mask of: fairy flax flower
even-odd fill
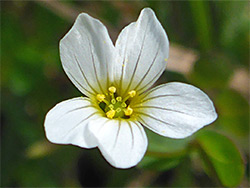
[[[169,44],[167,36],[163,28],[150,8],[144,8],[137,21],[132,23],[123,29],[114,46],[109,36],[106,27],[98,20],[84,13],[79,15],[74,25],[60,42],[60,56],[64,70],[73,83],[86,97],[78,97],[61,102],[51,109],[46,116],[44,125],[48,141],[59,144],[70,144],[85,148],[91,148],[98,147],[105,158],[112,166],[119,168],[129,168],[136,165],[143,157],[147,148],[147,138],[143,126],[148,128],[160,135],[172,138],[184,138],[191,135],[204,126],[214,121],[217,117],[212,101],[199,89],[190,85],[176,82],[165,84],[149,89],[161,75],[165,68],[169,53]]]

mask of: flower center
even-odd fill
[[[127,96],[124,98],[123,98],[117,94],[116,89],[116,87],[112,86],[108,88],[109,93],[103,94],[98,94],[97,93],[96,98],[101,109],[105,112],[106,116],[107,117],[111,119],[116,118],[122,118],[127,119],[132,115],[133,111],[133,109],[129,106],[130,102],[130,98],[131,98],[135,97],[136,93],[136,91],[134,90],[129,91]]]

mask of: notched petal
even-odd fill
[[[140,15],[137,21],[124,28],[120,34],[115,45],[121,59],[114,66],[115,81],[122,87],[121,95],[133,89],[138,91],[138,93],[141,93],[150,87],[159,77],[165,69],[166,65],[166,61],[168,57],[169,51],[169,43],[167,35],[160,23],[156,17],[154,12],[150,8],[146,8],[142,10]]]
[[[63,67],[66,73],[71,80],[81,92],[90,97],[98,93],[102,93],[106,92],[107,87],[111,81],[110,78],[112,74],[112,65],[114,60],[113,56],[115,53],[115,49],[113,44],[108,34],[106,27],[98,20],[93,18],[87,14],[81,13],[77,18],[73,26],[60,42],[60,55]]]

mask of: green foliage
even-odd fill
[[[147,169],[153,169],[161,171],[165,171],[172,168],[176,167],[182,160],[186,155],[187,153],[187,146],[191,138],[183,139],[172,139],[163,137],[156,134],[151,131],[147,131],[147,134],[149,142],[148,150],[143,160],[139,163],[139,167]]]
[[[215,89],[224,88],[227,86],[233,72],[232,64],[230,62],[227,57],[220,55],[215,54],[217,53],[212,53],[209,55],[204,56],[206,57],[201,57],[196,63],[194,68],[194,72],[190,75],[192,81],[198,85],[199,85],[204,88],[211,89]]]
[[[181,161],[180,157],[164,157],[150,156],[149,157],[150,153],[147,154],[139,164],[138,167],[148,169],[162,171],[166,171],[177,166]]]
[[[227,89],[229,90],[223,90],[217,97],[215,101],[217,105],[218,110],[221,115],[218,119],[218,125],[219,125],[233,134],[239,137],[247,137],[249,134],[249,107],[248,103],[245,98],[243,98],[240,94],[235,91],[231,90]]]
[[[233,58],[239,63],[248,67],[248,63],[249,55],[248,51],[249,41],[249,26],[250,22],[249,17],[249,12],[248,3],[247,1],[243,1],[237,2],[232,1],[225,4],[226,3],[218,3],[218,9],[223,10],[223,19],[221,20],[222,24],[220,35],[220,43],[223,47],[228,53],[227,54],[231,56]]]
[[[211,26],[212,28],[211,21],[211,16],[209,6],[209,2],[205,1],[189,1],[193,18],[194,26],[195,24],[196,35],[198,39],[201,49],[205,51],[211,49],[213,44],[212,45],[212,41]]]
[[[208,172],[212,177],[214,176],[213,172],[215,171],[219,179],[224,186],[230,187],[239,185],[242,179],[244,172],[244,167],[242,158],[236,146],[226,137],[222,135],[215,132],[209,131],[203,131],[198,137],[198,142],[200,146],[202,151],[204,151],[204,155],[202,156],[207,166]]]
[[[147,130],[148,141],[149,143],[148,147],[148,151],[153,152],[162,152],[162,153],[166,152],[171,153],[183,151],[187,147],[190,140],[192,140],[192,137],[189,137],[185,139],[173,139],[164,137],[152,132],[152,131]]]

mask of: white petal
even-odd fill
[[[174,138],[184,138],[192,134],[201,128],[208,124],[212,123],[217,117],[215,109],[212,102],[206,94],[199,89],[193,86],[186,84],[173,82],[173,83],[164,84],[150,90],[145,94],[141,95],[140,104],[131,104],[131,106],[138,115],[138,120],[147,127],[157,133],[164,136]]]
[[[142,126],[138,122],[134,122],[123,120],[110,120],[106,118],[101,118],[103,119],[94,120],[90,122],[88,126],[90,131],[96,139],[98,143],[98,147],[105,158],[110,164],[117,168],[129,168],[136,165],[140,161],[144,155],[147,147],[147,138],[144,130]]]
[[[115,54],[115,48],[108,34],[106,27],[98,20],[93,18],[87,14],[81,13],[77,18],[73,26],[70,30],[60,42],[60,54],[63,67],[68,76],[71,80],[81,92],[88,96],[94,95],[97,93],[105,93],[109,84],[108,74],[112,74],[108,70],[111,70],[113,58],[113,54]]]
[[[90,120],[95,117],[98,112],[98,110],[90,103],[89,99],[80,97],[64,101],[58,104],[49,111],[46,116],[44,125],[47,138],[53,143],[62,144],[71,144],[86,148],[91,148],[97,146],[95,140],[86,130],[87,125]]]
[[[153,84],[159,77],[165,69],[166,65],[166,61],[168,57],[169,51],[169,43],[168,38],[163,28],[160,23],[157,19],[153,11],[149,8],[142,9],[142,11],[137,21],[124,28],[120,34],[116,42],[116,47],[121,58],[121,60],[115,64],[115,80],[116,84],[122,88],[121,95],[122,95],[128,91],[134,89],[139,93],[143,92]]]

